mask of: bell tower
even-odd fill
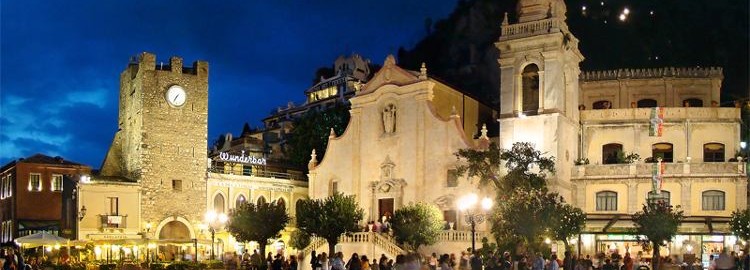
[[[167,63],[157,62],[155,54],[142,53],[132,59],[120,77],[118,130],[102,166],[101,174],[139,183],[141,190],[141,229],[148,223],[157,230],[151,230],[149,238],[192,239],[196,237],[195,228],[202,219],[205,211],[208,89],[208,62],[196,61],[192,66],[184,67],[182,58],[172,56]]]
[[[517,7],[518,18],[514,22],[509,21],[507,12],[502,23],[500,40],[495,44],[501,54],[498,60],[501,74],[500,101],[500,147],[509,148],[514,142],[531,142],[540,150],[556,158],[556,174],[549,179],[551,188],[567,198],[570,196],[570,172],[578,153],[577,143],[579,131],[578,94],[578,78],[580,71],[579,64],[584,58],[578,49],[578,41],[569,30],[566,21],[566,7],[563,0],[519,0]]]

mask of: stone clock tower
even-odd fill
[[[579,99],[578,89],[579,63],[584,59],[578,48],[578,41],[569,30],[566,21],[566,7],[563,0],[519,0],[517,7],[518,18],[514,22],[509,21],[507,12],[503,21],[501,35],[496,45],[500,52],[499,62],[501,74],[500,142],[502,147],[508,148],[515,142],[531,142],[540,150],[556,158],[556,175],[549,180],[553,189],[570,200],[570,173],[574,161],[578,156],[579,115],[578,111]]]
[[[150,239],[167,239],[186,240],[196,238],[196,231],[205,211],[206,193],[207,108],[208,104],[208,63],[203,61],[194,62],[192,67],[183,67],[183,59],[173,56],[168,63],[157,62],[154,54],[142,53],[121,73],[120,84],[118,130],[103,164],[101,174],[141,183],[141,231],[148,231]]]

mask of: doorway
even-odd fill
[[[387,220],[391,218],[394,212],[394,198],[382,198],[384,199],[379,199],[378,204],[378,219],[379,217],[382,221],[382,217],[387,217]]]

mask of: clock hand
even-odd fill
[[[179,94],[175,95],[175,97],[173,98],[173,102],[176,102],[177,98],[181,95]]]

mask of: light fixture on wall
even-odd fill
[[[79,221],[80,221],[85,217],[87,210],[85,206],[85,205],[79,210],[78,215]]]

